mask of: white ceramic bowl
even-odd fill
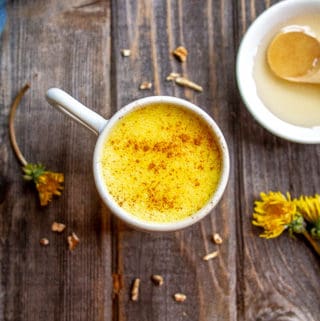
[[[248,110],[259,123],[273,134],[290,141],[301,143],[320,143],[320,126],[314,127],[305,127],[293,125],[283,121],[275,116],[264,104],[259,97],[257,93],[255,81],[253,77],[253,69],[255,56],[259,46],[264,39],[271,31],[284,22],[299,15],[319,13],[320,18],[320,0],[284,0],[272,6],[260,15],[252,24],[247,31],[242,40],[238,52],[236,66],[236,72],[238,87],[243,100]]]

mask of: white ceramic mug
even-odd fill
[[[52,88],[47,91],[46,97],[49,103],[53,106],[62,111],[98,135],[98,139],[95,147],[93,161],[93,169],[95,182],[98,191],[103,201],[116,216],[131,226],[141,230],[150,231],[175,231],[189,226],[197,222],[211,212],[221,198],[226,187],[229,175],[229,155],[226,142],[221,131],[213,119],[200,108],[189,102],[179,98],[164,96],[155,96],[140,99],[129,104],[119,110],[111,119],[107,120],[93,111],[86,107],[62,90],[57,88]],[[190,110],[203,120],[212,131],[215,137],[220,150],[222,161],[220,180],[214,193],[207,203],[198,211],[192,215],[180,221],[161,223],[145,221],[125,211],[111,196],[108,191],[99,166],[99,161],[103,145],[112,127],[125,115],[137,109],[156,103],[163,103],[172,104],[180,108]]]

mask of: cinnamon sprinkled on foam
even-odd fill
[[[204,206],[215,190],[221,173],[221,155],[214,136],[206,124],[195,114],[172,105],[158,104],[137,110],[121,119],[112,130],[105,144],[101,164],[105,181],[110,193],[118,204],[134,215],[148,221],[160,222],[177,221],[191,215]]]

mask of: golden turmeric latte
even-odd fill
[[[206,123],[192,112],[170,104],[153,104],[131,112],[118,121],[107,137],[101,155],[101,168],[105,183],[110,194],[123,209],[142,220],[152,222],[171,222],[181,220],[193,214],[203,207],[215,192],[221,173],[221,153],[214,135]]]

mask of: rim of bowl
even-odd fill
[[[272,30],[287,20],[296,16],[314,12],[315,8],[320,13],[320,0],[285,0],[273,5],[256,18],[245,33],[241,41],[238,51],[236,62],[236,78],[240,94],[247,109],[256,120],[261,125],[270,132],[279,137],[294,142],[312,144],[320,143],[320,126],[308,127],[297,126],[286,122],[280,119],[276,116],[267,108],[259,97],[256,90],[255,82],[253,78],[252,73],[254,62],[254,58],[260,43]]]
[[[167,232],[179,230],[192,225],[200,220],[210,213],[212,209],[216,206],[222,197],[226,188],[229,177],[230,165],[229,153],[226,141],[221,130],[213,119],[203,110],[199,107],[183,99],[169,96],[151,96],[134,101],[122,108],[110,118],[99,136],[95,147],[93,161],[93,167],[94,177],[98,192],[103,201],[116,216],[129,225],[140,230],[158,232]],[[99,161],[102,146],[110,130],[118,120],[132,110],[151,104],[160,102],[171,103],[194,112],[209,124],[219,144],[222,157],[222,167],[220,180],[217,189],[204,207],[192,215],[180,221],[176,221],[163,223],[151,222],[139,219],[122,208],[115,202],[108,192],[99,169]]]

